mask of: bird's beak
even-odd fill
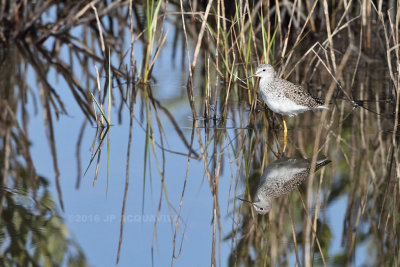
[[[257,74],[254,74],[250,76],[243,79],[240,79],[238,76],[237,79],[239,80],[243,83],[246,84],[245,80],[247,80],[255,76]]]
[[[252,204],[254,203],[250,201],[245,199],[240,198],[236,198],[244,202],[251,204]]]
[[[256,73],[243,79],[242,80],[244,81],[253,77],[255,77]]]

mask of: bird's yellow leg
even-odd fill
[[[282,117],[283,121],[284,131],[284,141],[283,152],[281,153],[284,153],[286,148],[287,142],[287,129],[286,122],[284,117]]]

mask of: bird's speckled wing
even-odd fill
[[[289,193],[297,188],[309,175],[311,163],[311,159],[293,158],[281,158],[268,165],[268,166],[262,175],[257,191],[257,196],[261,199],[268,197],[272,198],[276,198]],[[320,156],[317,159],[315,171],[316,171],[330,162],[326,156]]]
[[[277,78],[274,80],[279,80],[278,84],[281,86],[285,96],[294,102],[299,105],[310,107],[316,107],[320,106],[324,104],[320,99],[312,97],[307,91],[305,91],[303,87],[294,84],[288,81],[281,79],[277,79]]]
[[[286,183],[291,184],[293,179],[298,179],[297,174],[307,171],[309,163],[306,159],[301,159],[281,158],[268,165],[265,171],[263,172],[257,192],[257,195],[264,196],[264,195],[269,197],[276,198],[289,193],[295,188],[285,186]]]
[[[292,162],[297,162],[293,164],[295,165],[297,163],[298,166],[304,167],[307,169],[303,171],[302,171],[295,175],[292,179],[285,182],[283,187],[287,188],[291,191],[295,189],[309,176],[310,172],[311,163],[311,159],[297,159]],[[315,170],[316,171],[323,167],[331,162],[328,158],[324,156],[321,156],[317,158],[317,160]]]
[[[308,169],[297,174],[290,180],[284,183],[283,187],[288,191],[286,192],[290,192],[294,190],[308,177],[309,173]]]

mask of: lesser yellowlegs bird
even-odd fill
[[[272,204],[272,199],[280,197],[289,193],[296,189],[310,174],[311,163],[311,159],[293,158],[282,158],[275,161],[268,166],[263,173],[253,202],[247,200],[241,199],[240,200],[251,203],[256,214],[265,214],[270,211]],[[321,156],[317,158],[315,171],[332,162],[325,156]]]
[[[277,77],[274,68],[268,64],[260,64],[257,68],[254,74],[244,79],[245,80],[254,77],[260,77],[259,87],[263,100],[272,111],[281,115],[284,116],[293,116],[306,111],[314,109],[327,109],[324,105],[323,101],[310,95],[303,87]],[[287,128],[285,118],[283,117],[284,133],[284,145],[283,152],[285,152],[287,141]]]

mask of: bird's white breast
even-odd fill
[[[281,94],[274,92],[270,92],[263,90],[261,90],[261,94],[263,99],[269,108],[274,112],[282,115],[293,116],[306,111],[310,109],[309,108],[297,104],[284,96],[283,93]]]

